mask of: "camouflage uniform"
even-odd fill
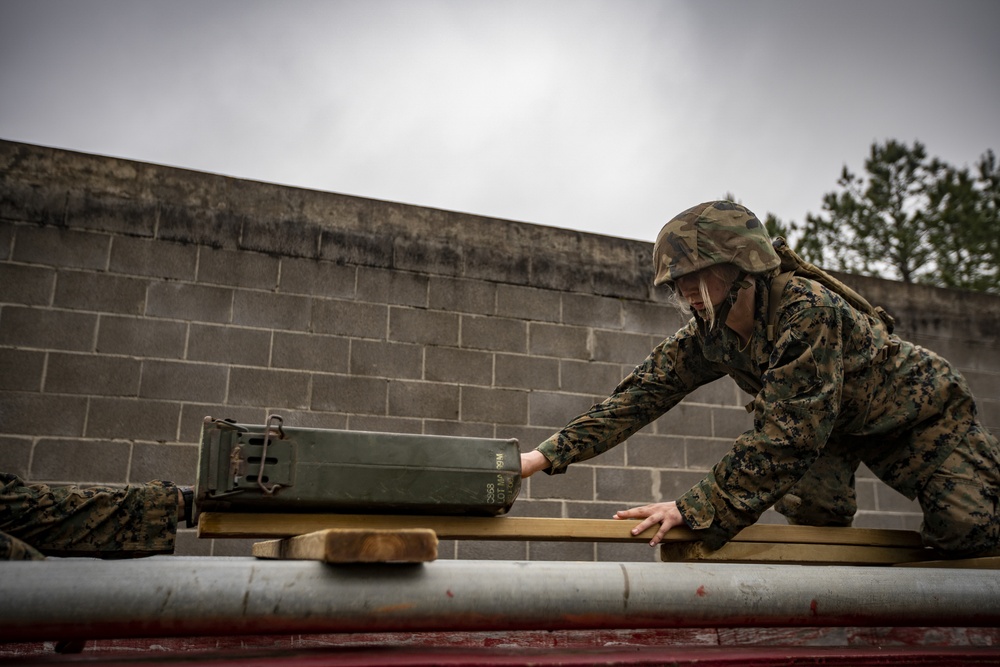
[[[173,553],[178,521],[178,489],[173,483],[156,481],[143,485],[130,485],[123,488],[105,487],[50,486],[43,484],[27,484],[16,475],[0,472],[0,560],[37,560],[49,556],[131,557]]]
[[[997,511],[1000,459],[997,442],[977,421],[976,405],[964,378],[941,357],[890,334],[884,322],[851,306],[842,297],[817,282],[797,276],[790,279],[779,300],[777,330],[771,341],[767,335],[769,274],[757,275],[754,332],[744,350],[736,333],[724,325],[707,330],[697,317],[661,344],[601,403],[596,405],[537,447],[551,463],[548,473],[561,473],[571,463],[592,458],[621,442],[672,407],[694,389],[729,373],[741,388],[753,395],[754,427],[738,437],[732,449],[703,480],[676,501],[687,524],[701,533],[707,547],[719,547],[773,505],[793,523],[816,525],[850,525],[855,512],[854,471],[863,460],[878,477],[910,499],[918,498],[926,517],[922,531],[925,542],[956,557],[1000,553],[1000,522]]]

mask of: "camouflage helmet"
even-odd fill
[[[654,246],[654,285],[671,284],[681,277],[718,264],[732,264],[750,274],[765,274],[777,268],[781,264],[764,226],[753,212],[741,205],[726,201],[711,201],[690,208],[675,217],[661,229]]]

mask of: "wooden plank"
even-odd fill
[[[727,562],[773,564],[808,564],[869,565],[893,565],[898,563],[925,560],[936,557],[932,550],[924,548],[856,545],[740,542],[733,541],[714,551],[709,551],[699,542],[661,544],[660,559],[667,562]]]
[[[428,562],[436,559],[438,540],[433,531],[428,529],[380,530],[349,529],[328,529],[292,537],[255,543],[251,554],[259,558],[278,559],[314,560],[330,563],[415,562]]]
[[[967,569],[1000,570],[1000,557],[982,557],[978,558],[947,560],[937,560],[921,562],[917,562],[897,563],[896,565],[902,567],[952,568]]]
[[[608,519],[569,519],[522,517],[473,517],[385,515],[242,513],[206,513],[200,515],[198,530],[199,538],[267,538],[288,537],[330,528],[399,530],[410,528],[426,528],[434,531],[439,539],[514,540],[535,540],[581,542],[648,542],[655,534],[653,527],[636,536],[630,534],[637,521]],[[735,537],[733,541],[909,547],[918,549],[921,545],[919,534],[913,531],[773,525],[760,524],[748,527]],[[689,542],[697,540],[697,532],[684,528],[675,528],[666,535],[665,542]]]

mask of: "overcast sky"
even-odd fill
[[[732,193],[761,216],[770,211],[787,222],[820,210],[822,195],[833,189],[844,164],[859,172],[874,140],[922,141],[931,155],[970,168],[987,149],[1000,150],[1000,6],[998,0],[274,0],[0,0],[0,138],[151,162],[239,177],[650,241],[670,217],[693,204]]]

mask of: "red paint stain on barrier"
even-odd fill
[[[813,599],[810,604],[810,610],[813,617],[818,616],[818,604],[817,600]]]
[[[453,592],[449,589],[446,591],[446,595],[450,598],[453,598],[454,596]]]
[[[704,585],[700,585],[695,594],[699,597],[705,597],[707,594]]]

